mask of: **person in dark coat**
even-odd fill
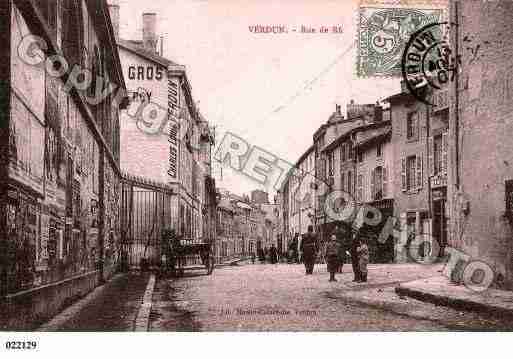
[[[277,249],[273,243],[269,251],[270,261],[271,264],[275,264],[278,262],[278,258]]]
[[[347,239],[348,235],[349,237],[350,231],[348,231],[346,227],[341,224],[338,224],[335,229],[334,233],[336,237],[336,239],[339,244],[338,248],[339,252],[338,256],[339,264],[337,271],[338,273],[342,273],[343,264],[345,263],[346,259],[346,253],[347,249],[346,247]]]
[[[358,245],[357,250],[359,258],[359,263],[358,261],[359,266],[360,282],[367,282],[367,266],[369,262],[369,250],[365,239],[360,239]]]
[[[340,249],[341,245],[334,232],[334,234],[331,235],[326,247],[326,251],[327,269],[330,274],[330,278],[329,281],[332,282],[337,281],[335,278],[335,274],[339,267],[340,262],[339,258],[340,254]]]
[[[351,245],[347,247],[350,248],[351,262],[354,275],[353,283],[354,282],[360,282],[361,280],[361,274],[359,268],[359,258],[358,251],[360,232],[358,229],[355,233],[347,237],[351,238],[350,244]]]
[[[265,255],[263,250],[260,246],[260,248],[258,248],[257,253],[258,251],[258,256],[259,260],[261,263],[265,262]]]
[[[297,263],[299,262],[298,257],[298,251],[299,237],[299,233],[296,232],[293,239],[292,238],[289,249],[291,250],[292,256],[292,261],[293,263]]]
[[[318,245],[316,236],[313,232],[313,226],[309,224],[308,228],[308,232],[303,236],[300,247],[302,253],[302,257],[305,265],[306,273],[312,275],[313,271],[318,249]]]

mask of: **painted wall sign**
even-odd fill
[[[154,80],[161,81],[163,78],[163,70],[160,66],[144,65],[129,65],[128,68],[128,78],[131,80],[150,80],[148,81]]]
[[[169,157],[168,174],[170,178],[174,180],[177,179],[178,153],[178,143],[179,117],[179,87],[177,81],[172,78],[168,78],[168,119],[169,123],[168,127]]]

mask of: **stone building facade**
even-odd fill
[[[270,248],[273,244],[279,249],[278,236],[278,227],[277,204],[265,204],[251,201],[248,196],[240,196],[225,190],[219,190],[219,204],[217,210],[217,227],[218,243],[216,251],[216,258],[217,262],[222,262],[237,259],[246,258],[256,254],[259,249]]]
[[[120,247],[119,199],[121,174],[120,169],[119,114],[126,92],[113,30],[106,1],[78,0],[4,1],[0,4],[0,21],[2,28],[2,42],[7,50],[2,51],[2,83],[7,86],[1,91],[2,141],[0,220],[0,288],[1,304],[0,326],[12,329],[27,329],[57,312],[65,302],[85,294],[113,274],[119,261]],[[97,85],[110,85],[111,90],[100,94]]]
[[[511,71],[513,40],[509,35],[512,30],[513,3],[506,1],[488,2],[472,0],[451,2],[451,17],[460,25],[453,30],[451,39],[460,67],[454,82],[449,84],[450,94],[449,147],[452,164],[449,168],[448,204],[450,216],[449,223],[449,245],[460,250],[471,258],[484,262],[493,269],[496,284],[512,289],[513,280],[512,215],[513,181],[512,148],[513,122],[512,116],[513,78]]]

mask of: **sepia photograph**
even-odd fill
[[[60,0],[0,0],[0,287],[0,353],[38,352],[48,335],[77,344],[92,335],[134,332],[126,341],[143,343],[149,332],[179,341],[179,333],[252,332],[248,340],[258,352],[259,332],[286,333],[300,342],[320,332],[349,348],[352,334],[360,333],[358,346],[366,347],[385,332],[393,332],[399,342],[409,333],[512,332],[513,320],[513,2],[509,0]]]

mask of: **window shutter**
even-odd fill
[[[429,175],[432,176],[435,174],[434,151],[434,140],[432,136],[428,137],[428,161],[429,171]]]
[[[388,178],[387,169],[386,167],[382,167],[382,197],[385,198],[387,197],[388,183]]]
[[[448,150],[448,136],[447,132],[444,132],[442,135],[442,173],[447,173],[447,162],[448,158],[447,154]]]
[[[370,186],[371,200],[374,200],[375,196],[375,169],[372,169],[370,175]]]
[[[417,188],[420,189],[422,188],[423,182],[423,172],[422,174],[423,166],[423,160],[422,155],[417,155],[416,160],[416,168],[417,168],[416,172]]]
[[[404,158],[401,158],[401,188],[403,192],[407,190],[407,186],[406,165],[406,158],[402,157]]]

